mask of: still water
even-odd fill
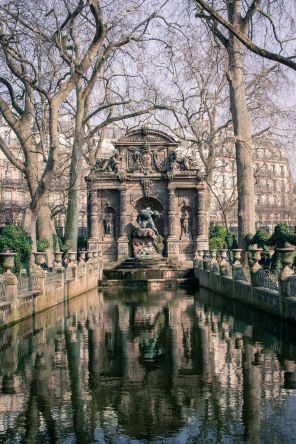
[[[202,290],[195,295],[184,289],[159,291],[109,290],[90,292],[0,333],[0,443],[206,443],[294,443],[296,439],[296,331],[292,326]]]

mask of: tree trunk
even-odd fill
[[[72,153],[70,170],[69,181],[69,188],[67,210],[65,233],[65,240],[71,240],[71,247],[72,251],[77,251],[78,233],[79,220],[80,202],[81,190],[82,182],[81,184],[82,156],[82,151],[81,144],[79,140],[74,142]]]
[[[56,234],[55,226],[51,218],[51,211],[47,203],[43,203],[39,212],[37,218],[33,218],[29,211],[26,211],[24,215],[22,227],[25,232],[29,234],[32,239],[32,245],[33,251],[37,251],[36,239],[41,240],[45,238],[49,241],[50,245],[46,251],[48,259],[48,265],[51,266],[54,258],[53,253],[53,234]],[[37,155],[27,155],[26,177],[31,197],[33,197],[38,186],[38,182],[40,173],[38,169],[39,167]]]
[[[230,108],[232,116],[234,128],[236,155],[238,198],[238,229],[239,247],[243,250],[242,259],[246,260],[246,250],[247,246],[245,237],[249,233],[255,234],[254,180],[253,167],[251,152],[252,146],[251,121],[246,102],[244,81],[243,74],[243,45],[231,34],[229,37],[229,42],[227,48],[229,59],[229,70],[227,75],[230,92]],[[235,6],[232,5],[232,9],[229,13],[231,22],[239,26],[238,13],[235,9],[240,2],[234,2]]]
[[[55,226],[51,218],[51,211],[47,204],[43,204],[39,212],[36,223],[36,231],[37,239],[40,240],[44,239],[44,238],[48,240],[50,244],[49,248],[46,250],[48,261],[48,265],[51,266],[54,258],[53,251],[53,234],[56,234]]]

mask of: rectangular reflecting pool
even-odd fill
[[[296,329],[291,325],[201,289],[195,293],[187,289],[161,290],[108,289],[92,291],[5,330],[0,333],[0,443],[252,443],[294,443],[296,434]]]

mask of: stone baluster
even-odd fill
[[[89,224],[90,222],[89,231],[90,239],[98,240],[98,207],[97,194],[97,190],[90,190],[89,195]]]

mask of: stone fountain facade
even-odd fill
[[[88,229],[90,244],[93,248],[97,245],[105,261],[116,261],[135,256],[132,246],[132,233],[137,225],[137,215],[147,208],[162,215],[155,220],[155,225],[159,234],[164,240],[163,256],[192,261],[194,249],[207,249],[208,243],[206,201],[207,186],[198,166],[190,158],[182,157],[177,152],[178,142],[170,136],[160,131],[144,127],[130,132],[118,141],[115,146],[116,150],[112,157],[108,159],[98,159],[96,165],[86,178],[88,190]]]

